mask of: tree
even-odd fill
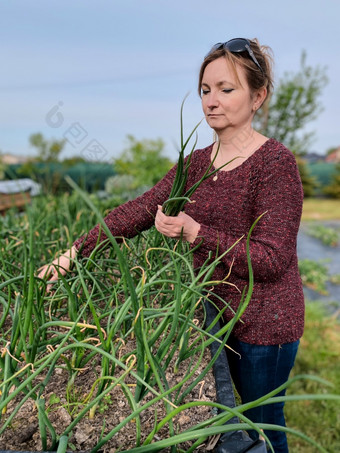
[[[296,156],[305,191],[305,195],[308,196],[312,194],[311,188],[316,187],[315,182],[309,172],[303,157],[309,149],[310,145],[315,134],[314,132],[305,132],[304,129],[307,124],[315,119],[322,110],[319,99],[323,88],[327,82],[326,72],[325,68],[315,67],[308,66],[306,62],[306,53],[303,52],[301,58],[301,65],[300,70],[296,73],[285,73],[284,77],[279,81],[278,85],[273,94],[267,101],[254,120],[254,127],[266,136],[275,138],[285,144]]]
[[[46,140],[41,133],[34,133],[29,138],[30,145],[37,149],[38,153],[37,161],[42,162],[57,162],[62,151],[65,145],[66,141],[65,139],[61,140],[57,140],[53,139],[49,140]]]
[[[127,138],[128,142],[128,146],[114,162],[114,169],[118,175],[129,175],[133,177],[133,182],[134,188],[145,186],[150,187],[157,183],[166,173],[171,168],[173,164],[170,159],[163,155],[164,143],[161,139],[153,140],[136,140],[132,135],[128,135]]]
[[[63,176],[60,170],[59,157],[65,145],[66,140],[57,140],[53,139],[49,140],[45,139],[41,133],[34,133],[29,138],[29,144],[37,149],[37,157],[31,158],[18,169],[18,174],[22,177],[29,177],[35,180],[41,184],[44,192],[57,193],[60,189]]]

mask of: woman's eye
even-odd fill
[[[225,93],[229,93],[233,91],[233,89],[223,89],[224,94]]]
[[[202,88],[202,95],[205,95],[209,93],[209,90],[203,90]]]

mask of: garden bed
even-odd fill
[[[84,406],[93,384],[101,372],[100,366],[89,367],[78,373],[74,381],[74,385],[67,395],[67,386],[69,379],[68,371],[60,367],[56,369],[45,390],[43,396],[46,402],[46,409],[49,419],[57,434],[62,434]],[[131,408],[121,388],[118,386],[104,397],[92,420],[87,415],[78,423],[69,438],[68,451],[71,447],[77,451],[90,451],[98,442],[101,435],[105,435],[125,419],[131,415]],[[0,438],[0,445],[9,450],[41,451],[43,447],[39,427],[39,418],[36,402],[30,399],[22,407],[5,432]],[[136,422],[134,418],[110,440],[103,446],[103,451],[108,453],[128,450],[136,446]],[[173,419],[175,432],[181,432],[213,416],[212,408],[208,406],[195,406],[183,412]],[[211,370],[202,382],[193,389],[183,403],[191,401],[215,401],[216,394],[214,379]],[[142,442],[155,426],[155,410],[160,421],[165,415],[164,403],[162,401],[144,410],[140,415]],[[187,363],[182,363],[177,373],[173,373],[170,365],[167,377],[170,386],[175,385],[183,379],[187,370]],[[21,394],[9,404],[4,422],[19,402]],[[157,435],[155,439],[164,439],[169,437],[169,428],[167,424]],[[196,376],[202,371],[210,359],[209,350],[197,371]],[[125,346],[125,351],[135,349],[135,343],[132,341]],[[126,385],[131,385],[133,392],[134,380],[130,378],[125,380]],[[202,452],[207,451],[207,442],[198,451]],[[180,446],[186,450],[191,443],[187,443]],[[150,393],[143,402],[151,399]]]
[[[153,444],[166,439],[178,439],[179,450],[188,451],[197,437],[183,443],[179,435],[196,427],[207,428],[216,415],[215,388],[207,334],[203,331],[205,318],[201,295],[210,274],[202,268],[198,277],[193,273],[190,250],[174,243],[159,244],[154,232],[103,250],[97,249],[89,259],[75,261],[73,272],[53,286],[52,291],[47,293],[45,283],[35,275],[39,265],[47,261],[57,247],[62,249],[61,236],[64,231],[75,236],[73,230],[76,224],[78,233],[92,221],[87,211],[82,211],[79,200],[75,206],[76,215],[71,215],[72,199],[66,198],[56,209],[53,204],[33,203],[29,210],[30,222],[26,214],[20,217],[10,215],[3,219],[1,259],[6,265],[2,270],[3,279],[0,285],[0,370],[1,376],[0,393],[0,445],[8,450],[33,451],[57,450],[61,437],[67,438],[67,450],[84,451],[128,451],[148,440]],[[57,229],[57,224],[66,224],[64,216],[69,220],[68,226]],[[205,451],[208,435],[201,441],[206,445],[198,451]]]

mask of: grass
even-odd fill
[[[335,315],[327,316],[321,303],[307,302],[306,309],[306,321],[305,332],[301,342],[295,366],[293,370],[294,375],[307,373],[321,377],[333,384],[332,393],[340,394],[340,324]],[[328,453],[336,453],[340,451],[340,411],[339,402],[329,401],[305,401],[286,403],[287,426],[300,430],[318,440]],[[301,395],[308,393],[321,393],[326,391],[325,387],[313,381],[298,381],[289,389],[288,394]],[[315,448],[300,441],[297,437],[289,436],[290,451],[294,453],[315,453]]]
[[[340,220],[340,200],[336,199],[322,198],[306,198],[304,201],[302,217],[302,221],[319,220]]]

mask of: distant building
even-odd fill
[[[325,161],[331,163],[340,163],[340,147],[337,148],[331,152],[325,157]]]
[[[2,163],[8,165],[19,164],[23,164],[27,162],[27,161],[31,159],[31,157],[16,155],[15,155],[7,153],[3,154],[0,154],[0,159]]]

